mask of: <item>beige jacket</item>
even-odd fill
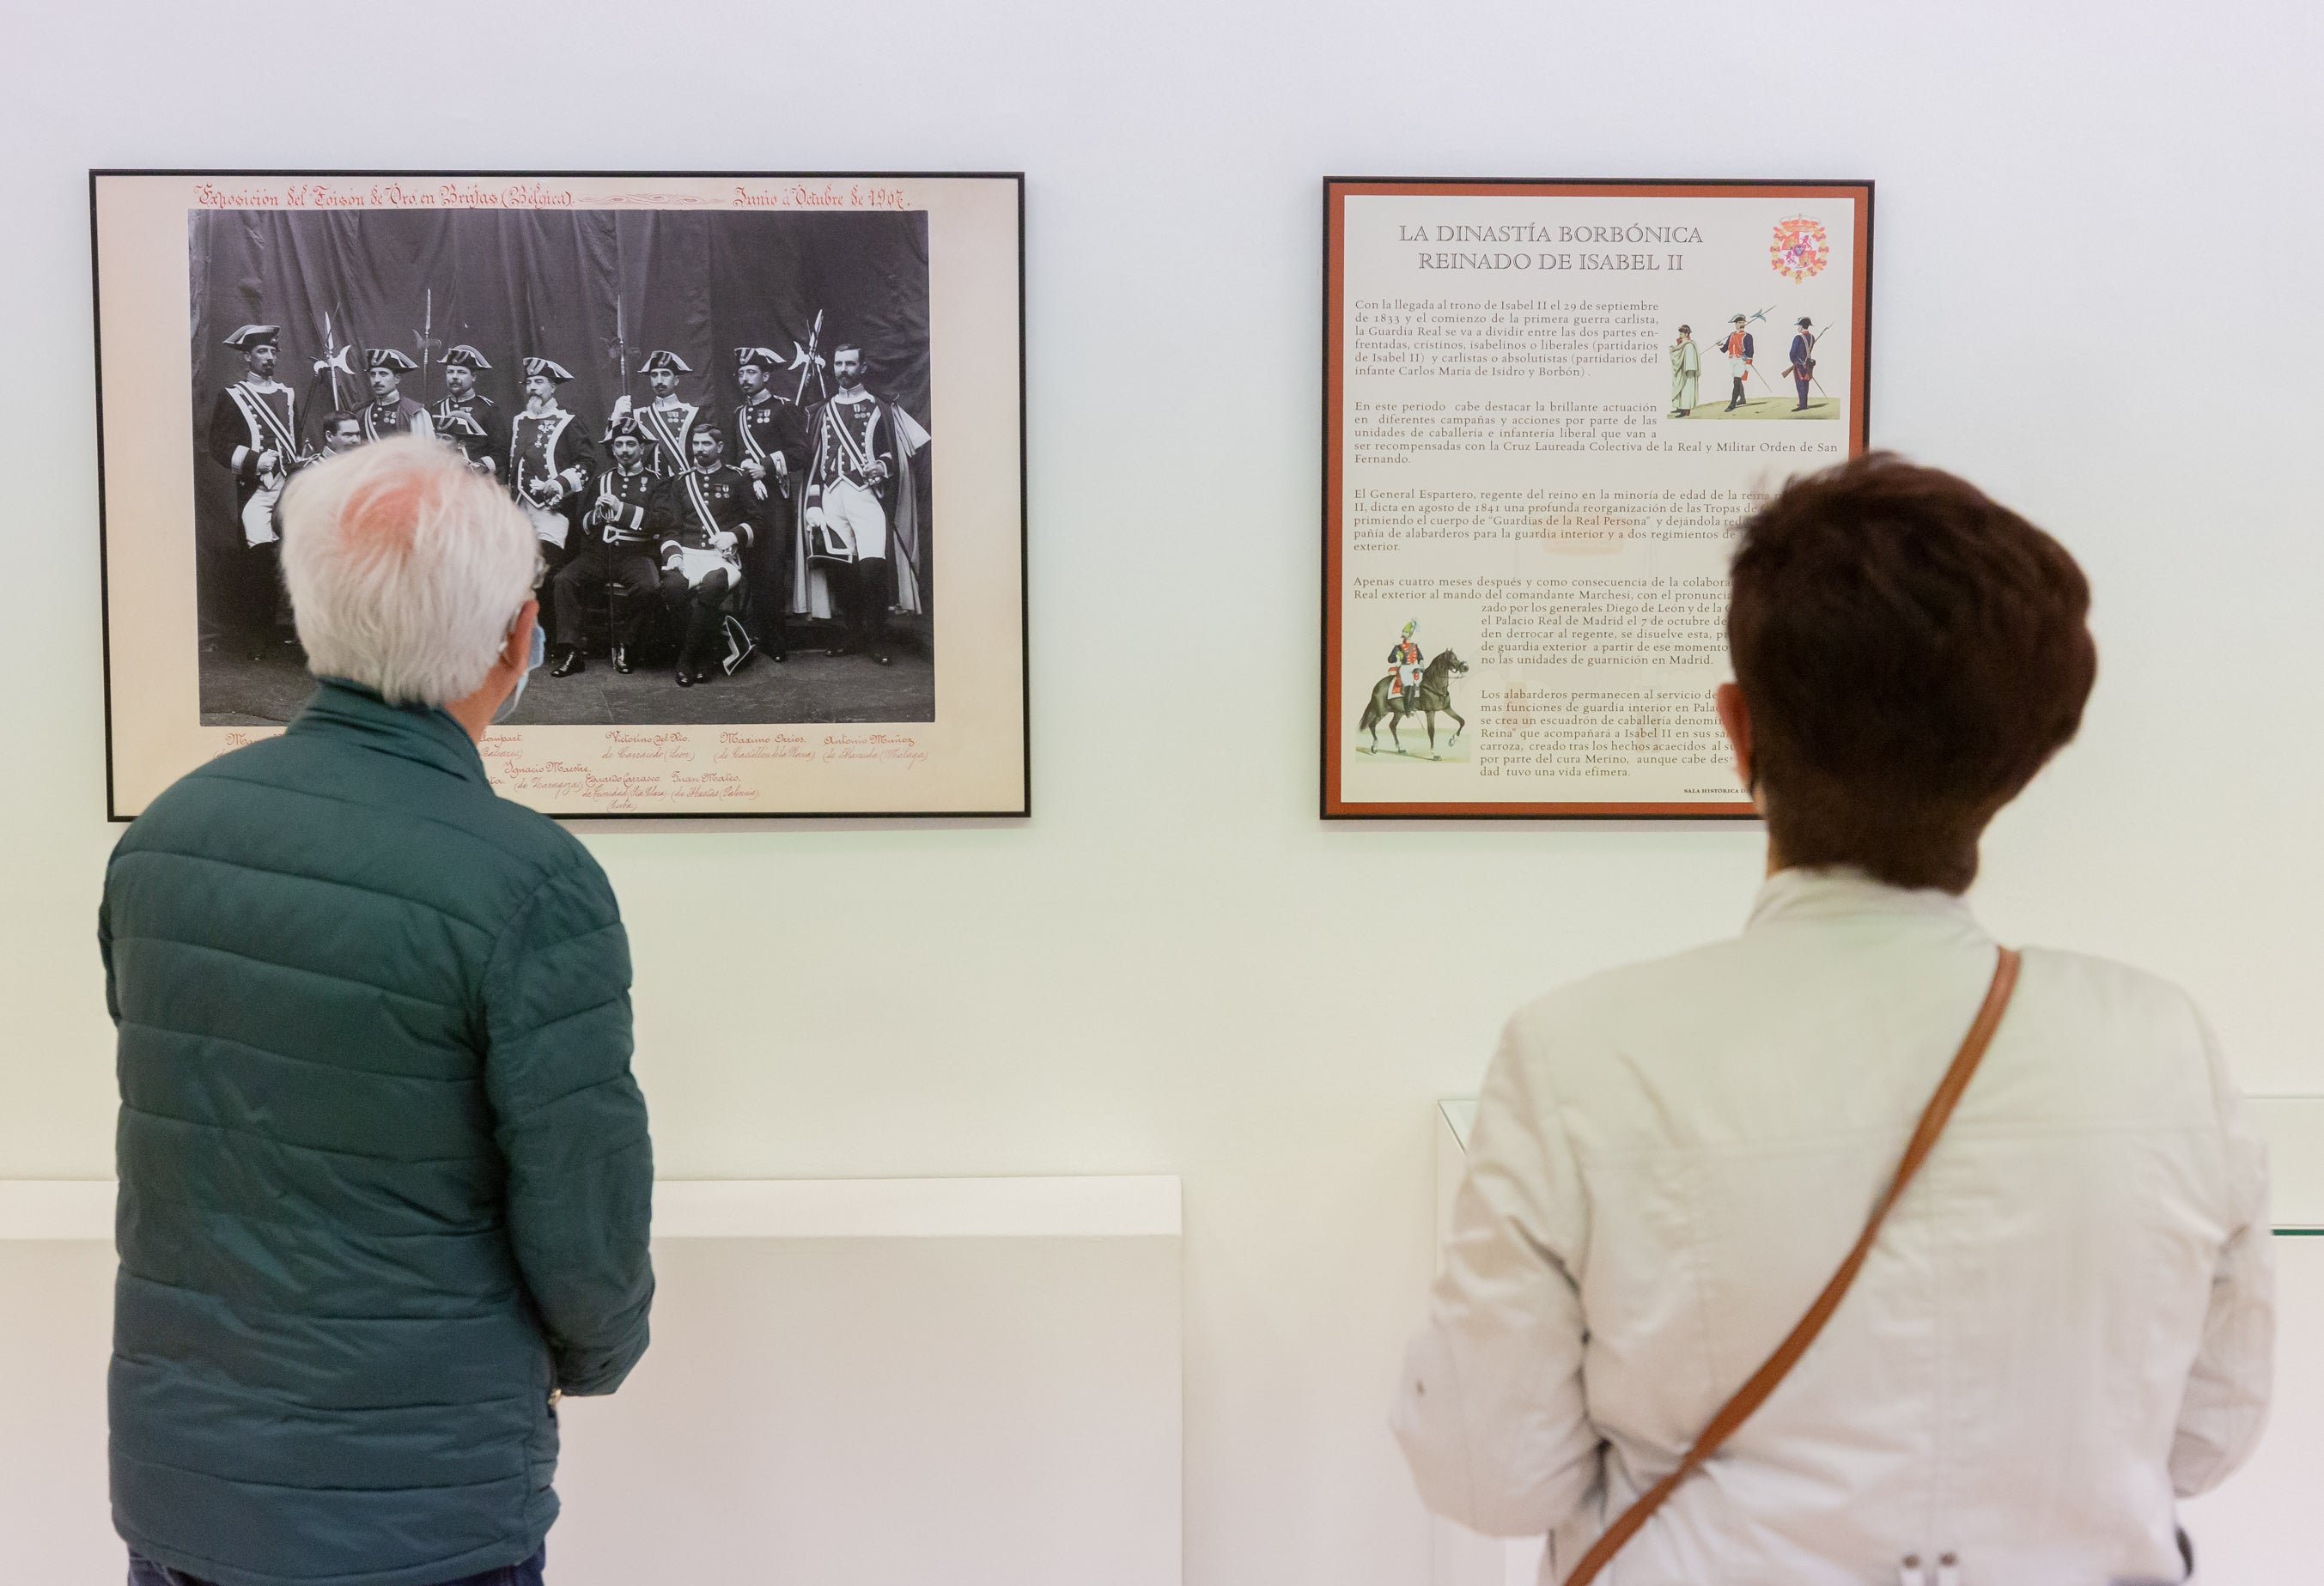
[[[2256,1443],[2270,1391],[2273,1310],[2264,1148],[2203,1020],[2183,992],[2145,973],[2081,954],[2032,949],[2011,1009],[1954,1118],[1820,1342],[1711,1465],[1690,1480],[1600,1580],[1606,1586],[1894,1586],[1905,1555],[1955,1556],[1947,1586],[2091,1586],[2180,1580],[2173,1501],[2221,1481]],[[1660,1476],[1797,1320],[1851,1245],[1988,985],[1997,945],[1956,898],[1881,887],[1851,871],[1788,871],[1768,881],[1740,938],[1594,977],[1528,1005],[1508,1023],[1484,1087],[1429,1329],[1412,1344],[1394,1424],[1426,1502],[1460,1523],[1493,1535],[1553,1534],[1547,1577],[1558,1581],[1611,1517]]]

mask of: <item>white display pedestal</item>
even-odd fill
[[[2199,1548],[2199,1586],[2255,1586],[2311,1577],[2315,1548],[2303,1523],[2319,1470],[2324,1470],[2324,1357],[2308,1344],[2324,1330],[2324,1097],[2254,1097],[2252,1103],[2270,1142],[2279,1291],[2277,1386],[2267,1436],[2250,1463],[2218,1491],[2184,1506],[2184,1520]],[[1530,1586],[1540,1577],[1543,1539],[1486,1538],[1440,1517],[1433,1517],[1433,1586]],[[1449,1231],[1452,1200],[1462,1178],[1477,1104],[1472,1097],[1440,1102],[1437,1111],[1436,1209],[1439,1240]]]
[[[801,1581],[822,1586],[885,1586],[923,1581],[984,1586],[1179,1586],[1181,1470],[1179,1185],[1172,1177],[667,1182],[656,1185],[654,1345],[618,1396],[563,1406],[562,1517],[549,1538],[552,1576],[561,1586],[619,1586],[656,1580]],[[10,1362],[9,1411],[0,1421],[0,1581],[117,1581],[124,1570],[106,1506],[104,1389],[113,1268],[111,1183],[0,1181],[0,1359]]]

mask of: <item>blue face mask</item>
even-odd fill
[[[495,724],[505,722],[515,711],[523,695],[530,675],[544,663],[546,653],[545,630],[537,620],[532,632],[527,668],[506,699],[496,710],[492,719]]]

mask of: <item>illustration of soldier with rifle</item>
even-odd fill
[[[1810,318],[1803,315],[1796,322],[1796,328],[1788,351],[1789,373],[1795,385],[1798,400],[1793,412],[1804,412],[1810,408],[1809,392],[1812,384],[1821,385],[1814,381],[1816,334]]]

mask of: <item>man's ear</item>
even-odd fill
[[[1729,680],[1718,686],[1715,695],[1715,704],[1720,719],[1735,753],[1738,774],[1746,788],[1757,796],[1757,781],[1753,756],[1752,726],[1748,703],[1738,684]]]
[[[521,669],[529,665],[531,634],[539,618],[539,602],[537,597],[529,600],[520,611],[508,636],[500,657],[501,665]]]

